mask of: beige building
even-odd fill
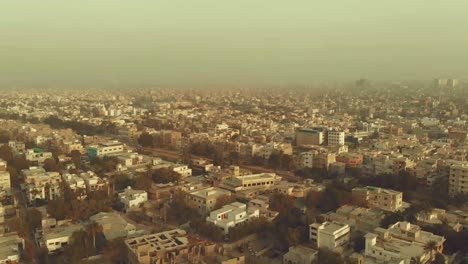
[[[449,192],[452,196],[458,193],[464,194],[468,194],[468,162],[464,161],[466,162],[458,162],[454,163],[450,166],[449,183]]]
[[[224,180],[220,185],[220,187],[224,188],[231,191],[238,192],[236,191],[259,190],[265,190],[273,188],[275,183],[281,181],[282,177],[279,176],[274,173],[261,173],[257,174],[253,174],[245,175],[233,176],[228,179]]]
[[[299,245],[300,246],[294,246],[290,247],[288,252],[283,256],[283,264],[310,264],[314,263],[315,259],[317,258],[318,252],[317,250],[303,246]]]
[[[231,192],[220,188],[214,187],[208,187],[188,192],[187,193],[187,198],[189,205],[195,208],[202,214],[206,214],[212,211],[216,202],[219,197],[224,196],[230,196]]]
[[[403,196],[402,192],[392,190],[369,186],[365,187],[357,187],[352,190],[352,195],[353,201],[357,204],[361,206],[366,206],[370,208],[378,208],[383,210],[388,211],[394,212],[403,209]]]
[[[325,222],[321,223],[314,223],[309,226],[309,237],[312,242],[319,248],[327,248],[334,251],[341,252],[344,248],[349,242],[350,238],[350,226],[339,222]]]
[[[419,263],[430,263],[430,259],[431,253],[425,249],[425,245],[430,241],[434,241],[436,244],[436,251],[441,253],[443,249],[443,243],[445,242],[445,238],[422,230],[419,226],[411,224],[407,222],[397,222],[389,227],[388,229],[381,228],[377,228],[371,233],[365,234],[365,254],[366,260],[369,259],[376,261],[378,263],[402,263],[406,264]]]

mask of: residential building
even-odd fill
[[[129,211],[130,209],[135,208],[139,206],[148,200],[147,192],[143,190],[135,190],[133,189],[129,186],[122,192],[118,194],[119,200],[123,203],[125,207],[125,211]]]
[[[300,147],[304,146],[313,145],[319,145],[323,144],[324,140],[324,135],[322,131],[310,129],[301,129],[297,131],[296,132],[296,145]]]
[[[55,221],[55,219],[44,219],[42,223],[42,229],[37,231],[36,236],[40,247],[47,248],[49,254],[54,253],[61,250],[70,243],[70,239],[75,232],[82,230],[84,230],[84,226],[80,224],[74,224],[70,221],[72,220]]]
[[[71,191],[76,195],[77,199],[81,200],[86,198],[87,196],[87,189],[85,183],[85,182],[82,178],[75,174],[71,174],[67,173],[62,176],[64,182]]]
[[[128,223],[123,217],[118,214],[114,212],[101,212],[97,214],[90,217],[90,220],[95,222],[102,226],[102,230],[103,234],[107,240],[112,240],[118,238],[126,238],[127,236],[135,234],[137,228],[132,224]]]
[[[326,221],[322,223],[314,223],[309,226],[309,237],[312,242],[315,243],[318,248],[327,248],[331,250],[339,252],[343,250],[345,246],[349,243],[350,237],[350,226],[339,222],[328,222]]]
[[[360,166],[363,162],[363,155],[355,153],[350,153],[344,152],[346,153],[340,153],[340,154],[336,156],[336,162],[340,162],[345,164],[346,168],[354,168]]]
[[[316,151],[306,151],[308,152],[303,152],[299,154],[300,163],[299,167],[302,168],[313,168],[314,162],[313,164],[314,158],[314,156],[318,154]]]
[[[318,168],[328,170],[331,164],[335,162],[336,162],[336,155],[333,153],[320,153],[316,155],[314,155],[313,164],[313,166],[314,168]]]
[[[300,245],[296,246],[293,246],[289,247],[289,251],[285,254],[283,256],[283,264],[311,264],[315,263],[316,257],[317,259],[318,252],[317,250]]]
[[[45,172],[44,168],[35,167],[31,167],[28,169],[22,170],[21,174],[23,177],[25,182],[21,186],[22,190],[26,191],[27,197],[29,202],[33,202],[35,199],[50,200],[58,199],[61,195],[61,190],[60,186],[62,181],[60,174],[56,172]]]
[[[392,190],[369,186],[365,187],[357,187],[352,189],[352,198],[354,202],[358,205],[362,206],[366,206],[370,208],[378,208],[387,211],[395,212],[403,209],[403,196],[402,192]]]
[[[64,150],[65,154],[69,154],[73,151],[78,151],[82,154],[84,154],[84,148],[80,141],[76,140],[74,141],[68,141],[63,143]]]
[[[249,220],[253,218],[259,217],[260,213],[258,208],[254,207],[249,207],[245,204],[237,202],[233,202],[235,203],[228,204],[217,210],[211,211],[209,216],[206,219],[206,221],[211,222],[220,228],[225,234],[229,234],[229,228],[233,227],[239,224]]]
[[[282,178],[274,173],[260,173],[258,174],[253,174],[233,176],[223,181],[220,185],[221,188],[227,189],[234,192],[246,190],[265,190],[273,188],[275,183],[281,181]]]
[[[341,131],[339,131],[329,130],[327,135],[328,139],[328,145],[330,146],[334,146],[338,145],[340,146],[345,144],[345,133]]]
[[[11,232],[13,233],[0,234],[0,264],[20,264],[20,254],[25,245],[24,239],[19,236],[16,232]]]
[[[431,252],[425,249],[425,245],[430,241],[434,241],[436,244],[436,251],[441,253],[443,249],[443,243],[445,242],[445,238],[422,230],[419,226],[411,224],[407,222],[397,222],[389,227],[388,229],[381,228],[377,228],[371,233],[367,233],[365,236],[365,256],[384,263],[401,263],[402,259],[404,264],[420,263],[424,264],[430,262]]]
[[[125,243],[129,252],[128,257],[129,264],[151,264],[155,263],[159,264],[164,263],[176,263],[176,260],[184,256],[188,256],[189,252],[199,252],[203,250],[203,245],[196,241],[190,240],[185,231],[181,229],[174,229],[168,231],[126,239]]]
[[[454,195],[458,193],[464,194],[468,194],[468,162],[466,161],[460,162],[462,161],[458,162],[454,162],[450,167],[449,182],[449,194]]]
[[[25,155],[27,160],[31,162],[34,165],[39,165],[43,164],[45,160],[54,158],[51,152],[45,152],[41,149],[40,148],[36,148],[34,149],[29,149],[27,150]]]
[[[356,231],[361,233],[365,233],[373,231],[377,227],[378,227],[381,221],[384,217],[384,211],[377,209],[372,209],[360,207],[349,205],[343,205],[334,212],[329,212],[325,214],[321,214],[326,221],[335,221],[346,224],[350,226],[352,231]]]
[[[8,192],[11,188],[10,175],[9,171],[7,169],[7,162],[1,159],[0,160],[0,190],[3,190]]]
[[[105,143],[100,143],[96,145],[94,145],[88,146],[87,151],[88,156],[91,160],[97,157],[102,157],[119,153],[122,153],[124,150],[124,145],[121,143],[117,141],[113,141]]]
[[[279,213],[275,211],[270,210],[269,207],[269,198],[266,196],[260,195],[253,199],[249,200],[248,205],[246,205],[250,208],[255,208],[259,209],[259,212],[260,216],[264,217],[270,221],[271,221],[279,215]]]
[[[189,205],[197,209],[202,215],[208,213],[212,211],[216,202],[219,197],[224,196],[231,196],[231,192],[217,187],[208,187],[204,188],[195,190],[187,192],[187,198]]]

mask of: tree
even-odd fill
[[[435,255],[434,262],[433,260],[432,264],[444,264],[446,263],[444,255],[441,255],[443,254],[437,252]]]
[[[42,223],[42,213],[38,210],[34,208],[30,208],[32,209],[28,209],[26,215],[26,221],[31,230],[34,230],[41,227],[42,226],[41,221]]]
[[[103,251],[103,255],[105,259],[111,263],[124,263],[127,259],[127,248],[124,239],[115,239],[117,240],[108,241]]]
[[[49,158],[44,161],[43,168],[48,172],[60,172],[59,166],[57,164],[54,158]]]
[[[70,154],[71,159],[73,163],[77,169],[81,168],[81,152],[77,150],[72,150]]]
[[[13,160],[13,152],[11,148],[7,145],[5,144],[0,147],[0,159],[2,159],[9,163]]]
[[[436,250],[437,252],[437,242],[431,240],[431,241],[426,242],[426,244],[424,245],[424,249],[427,253],[428,251],[430,255],[430,260],[433,260],[433,255]]]
[[[179,181],[181,177],[179,173],[175,172],[169,168],[160,168],[162,169],[158,169],[153,172],[152,178],[155,183],[162,183],[179,182]]]
[[[87,233],[91,235],[92,237],[93,245],[93,247],[96,251],[96,238],[97,234],[102,233],[102,226],[96,222],[94,221],[93,221],[87,225],[86,228]]]
[[[215,204],[213,208],[213,210],[215,210],[219,209],[228,204],[232,203],[235,200],[229,195],[220,195],[216,200]]]
[[[317,258],[317,263],[324,264],[344,264],[344,262],[340,255],[328,249],[324,248],[319,248]]]
[[[325,190],[320,196],[318,204],[318,209],[325,213],[331,211],[336,211],[337,208],[350,202],[351,200],[351,193],[336,188],[331,186],[330,186],[325,189]]]
[[[153,147],[153,136],[150,134],[146,132],[144,132],[139,136],[138,141],[139,144],[144,147]]]

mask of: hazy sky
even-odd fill
[[[330,80],[353,80],[363,77],[382,80],[395,79],[430,79],[440,76],[468,78],[468,0],[395,0],[389,1],[367,0],[239,0],[233,1],[209,0],[4,0],[0,4],[0,82],[8,82],[12,80],[38,82],[71,81],[153,82],[161,84],[194,85],[212,84],[303,83]]]

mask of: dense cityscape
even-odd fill
[[[107,89],[3,89],[0,103],[0,263],[158,263],[217,263],[228,264],[261,263],[307,264],[316,263],[389,264],[468,263],[468,83],[450,77],[418,82],[374,82],[365,78],[347,83],[289,87],[188,89],[184,88],[139,87]]]

